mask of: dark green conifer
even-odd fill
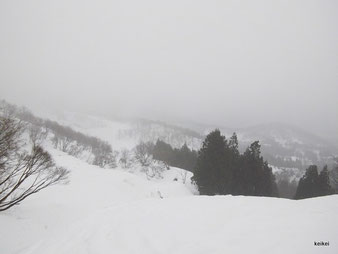
[[[226,158],[226,150],[228,146],[227,142],[224,136],[221,135],[220,131],[217,129],[208,134],[203,143],[199,153],[193,179],[196,183],[198,187],[199,191],[201,195],[205,195],[226,194],[230,192],[231,184],[232,172],[226,167],[227,163]]]

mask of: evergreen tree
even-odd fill
[[[261,155],[260,146],[258,141],[253,142],[241,156],[238,150],[238,142],[236,132],[228,141],[221,134],[219,130],[215,130],[208,135],[203,143],[202,147],[199,152],[193,179],[196,183],[201,194],[211,195],[220,194],[248,195],[261,196],[278,196],[278,188],[271,168]]]
[[[152,151],[153,158],[156,160],[158,160],[162,161],[168,165],[172,165],[171,164],[174,158],[174,151],[170,145],[158,139]]]
[[[238,163],[238,167],[234,173],[234,183],[233,194],[238,195],[268,196],[278,196],[278,190],[272,170],[268,165],[261,155],[260,146],[259,142],[255,141],[247,148],[243,155],[241,155]]]
[[[237,170],[239,166],[240,154],[238,150],[238,141],[236,133],[233,133],[233,134],[230,138],[225,150],[225,156],[226,164],[225,166],[227,170],[227,172],[231,172],[228,177],[229,177],[229,181],[231,182],[231,186],[228,187],[231,188],[227,191],[233,194],[234,192],[234,187],[236,183],[235,179]]]
[[[263,173],[263,160],[260,154],[260,146],[258,141],[255,141],[248,147],[241,158],[241,172],[240,179],[238,179],[239,184],[242,185],[241,191],[243,192],[239,194],[250,195],[259,195],[259,191],[258,189],[261,183],[260,178]]]
[[[306,171],[305,175],[299,181],[295,197],[295,199],[301,199],[322,196],[329,195],[334,193],[334,191],[331,186],[330,184],[330,180],[329,173],[327,166],[324,167],[322,171],[318,174],[317,166],[315,165],[311,165]]]
[[[179,149],[175,149],[174,152],[174,159],[173,166],[174,166],[188,170],[192,172],[194,171],[194,166],[195,168],[197,158],[197,154],[196,151],[190,150],[186,143]]]
[[[268,166],[268,164],[265,160],[264,164],[263,175],[263,179],[261,187],[261,195],[264,196],[279,197],[279,193],[276,181],[276,179],[272,171],[272,168]]]
[[[334,157],[335,164],[333,168],[329,173],[330,177],[330,183],[332,187],[334,193],[338,193],[338,157],[336,157],[335,159]]]
[[[318,196],[323,196],[333,194],[334,192],[331,186],[330,185],[330,181],[329,172],[327,167],[326,165],[320,173],[318,177]]]
[[[312,165],[306,169],[306,173],[305,174],[299,181],[295,197],[295,199],[302,199],[307,198],[314,197],[318,196],[319,193],[318,188],[318,172],[317,167],[316,165]]]
[[[236,135],[235,131],[229,140],[229,148],[233,153],[233,155],[237,157],[239,156],[239,152],[238,149],[239,145],[238,141],[237,134]]]
[[[198,187],[200,194],[205,195],[226,194],[230,192],[231,184],[232,173],[229,168],[226,167],[227,164],[226,159],[226,150],[228,146],[227,142],[224,136],[221,135],[220,131],[217,129],[208,134],[203,143],[199,153],[193,179],[196,183]]]
[[[192,150],[188,147],[186,143],[180,148],[178,150],[177,148],[173,149],[170,144],[167,144],[166,142],[159,140],[158,139],[156,143],[153,147],[149,152],[150,152],[155,160],[157,160],[161,161],[170,166],[178,167],[192,172],[194,170],[196,163],[198,155],[196,151]]]

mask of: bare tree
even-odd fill
[[[66,182],[69,171],[64,168],[56,166],[48,152],[44,151],[42,147],[36,144],[34,140],[30,151],[25,151],[28,149],[23,149],[21,137],[24,127],[21,123],[13,118],[6,116],[0,116],[0,211],[6,210],[19,203],[29,196],[47,187],[57,183]]]
[[[62,152],[69,153],[71,150],[73,140],[72,140],[68,137],[55,134],[53,138],[52,137],[52,141],[53,143],[55,148],[61,150]]]
[[[35,145],[41,145],[44,140],[46,140],[46,139],[48,135],[48,129],[44,127],[40,127],[35,125],[31,125],[29,128],[29,135],[30,139],[34,146]]]
[[[151,147],[150,143],[140,142],[135,148],[134,150],[134,154],[136,161],[140,163],[140,165],[146,167],[150,166],[153,159],[150,151]]]
[[[96,151],[97,150],[93,151],[94,156],[93,165],[96,165],[102,168],[107,168],[105,167],[111,168],[115,168],[117,167],[116,162],[116,157],[118,156],[118,152],[116,151],[110,151],[100,150]]]
[[[121,152],[121,157],[120,155],[119,163],[121,164],[122,168],[129,168],[131,167],[133,162],[131,156],[130,151],[126,149],[123,149]]]
[[[7,168],[15,156],[19,148],[22,144],[20,137],[22,133],[23,129],[23,125],[21,122],[13,120],[12,118],[4,116],[0,116],[0,179],[5,172],[5,168]]]

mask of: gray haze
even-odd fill
[[[308,1],[225,1],[179,0],[161,1],[157,0],[145,1],[132,0],[108,1],[60,0],[56,1],[38,0],[0,0],[0,97],[14,103],[35,107],[53,108],[103,114],[134,115],[164,120],[181,120],[241,127],[260,123],[277,121],[295,124],[323,136],[337,136],[338,120],[338,1]]]

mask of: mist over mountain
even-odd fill
[[[12,1],[5,0],[0,2],[0,33],[2,37],[0,44],[0,79],[1,97],[14,103],[39,108],[51,107],[63,111],[73,111],[97,115],[113,115],[139,117],[172,123],[179,121],[238,128],[272,122],[283,122],[298,126],[319,136],[337,140],[338,119],[337,84],[338,54],[337,1],[292,2],[276,1],[272,4],[264,0],[242,3],[235,1],[217,1],[210,4],[200,0],[171,1],[164,4],[154,0],[148,0],[141,4],[137,1],[102,1],[97,2],[74,0],[46,1],[20,1],[20,5]]]
[[[228,138],[235,132],[239,140],[239,149],[243,152],[253,142],[257,140],[260,142],[263,156],[271,165],[278,167],[291,168],[297,168],[302,171],[308,166],[314,164],[321,166],[333,164],[333,158],[338,155],[338,145],[332,140],[328,140],[294,125],[278,122],[256,125],[244,128],[225,127],[221,125],[209,125],[206,123],[196,123],[187,121],[173,122],[168,122],[130,116],[121,117],[117,116],[104,116],[74,112],[63,112],[59,110],[49,110],[46,108],[37,110],[37,114],[43,117],[52,119],[68,126],[72,126],[77,130],[109,141],[113,148],[118,149],[122,147],[130,148],[136,145],[140,141],[155,143],[158,139],[166,142],[176,148],[178,148],[185,144],[192,149],[199,150],[206,134],[215,129],[220,129],[223,134]]]
[[[299,0],[295,1],[273,0],[172,0],[168,1],[148,0],[0,0],[0,254],[124,253],[128,254],[267,253],[338,253],[338,119],[338,0]]]
[[[253,142],[259,140],[262,147],[262,152],[264,156],[273,166],[296,167],[303,169],[308,165],[315,164],[322,166],[326,164],[332,165],[333,161],[333,157],[338,155],[338,144],[334,140],[330,140],[319,136],[294,125],[278,122],[256,125],[244,128],[231,128],[218,125],[212,125],[183,122],[181,120],[177,125],[196,131],[200,136],[201,134],[200,140],[209,132],[216,128],[221,130],[224,135],[228,138],[235,132],[237,135],[240,142],[239,147],[242,152]],[[144,124],[156,123],[160,125],[166,123],[146,120]],[[186,132],[187,136],[198,138],[199,137],[194,134]]]

